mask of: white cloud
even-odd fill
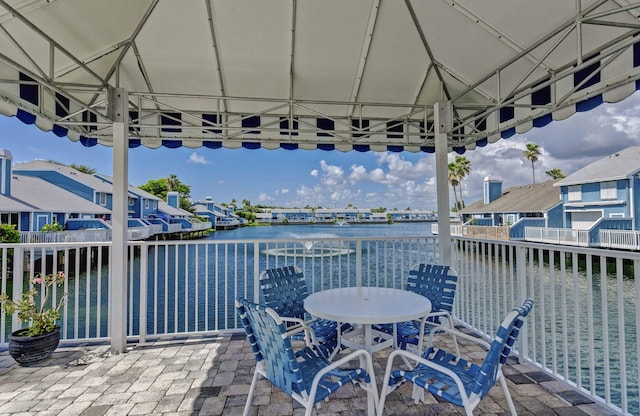
[[[212,163],[206,159],[205,156],[197,154],[196,152],[192,152],[188,160],[188,163],[198,164],[205,165]]]

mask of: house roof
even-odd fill
[[[158,205],[158,210],[164,213],[174,217],[190,217],[194,215],[190,212],[180,208],[176,208],[172,206],[161,200],[159,200]]]
[[[7,199],[26,204],[31,208],[24,210],[20,209],[17,211],[25,211],[30,212],[35,211],[96,214],[106,214],[112,211],[102,206],[95,204],[64,189],[39,178],[22,175],[13,175],[11,185],[11,197]],[[1,201],[4,211],[5,207],[4,199]]]
[[[632,146],[619,151],[597,160],[562,179],[555,183],[554,186],[565,186],[577,184],[600,182],[623,179],[632,176],[640,171],[640,146]]]
[[[39,211],[38,207],[31,205],[29,202],[17,199],[15,196],[10,196],[0,195],[0,207],[2,212],[28,212]]]
[[[162,199],[134,185],[129,184],[128,187],[129,196],[137,199],[139,196],[147,199],[160,201]],[[99,173],[94,174],[99,178],[112,184],[113,182],[113,176],[106,175]]]
[[[432,151],[435,145],[434,124],[447,131],[450,147],[464,151],[564,118],[604,102],[617,102],[635,91],[640,72],[634,50],[638,42],[640,7],[626,0],[536,1],[491,0],[422,1],[338,0],[240,0],[174,1],[140,0],[63,0],[51,1],[15,0],[0,2],[0,75],[0,114],[15,116],[28,123],[87,145],[113,145],[112,115],[131,115],[131,146],[285,148],[393,151]],[[107,104],[111,86],[129,91],[128,108],[120,114]],[[451,109],[437,123],[434,108],[437,103],[451,103]]]
[[[198,203],[193,206],[194,209],[196,213],[207,214],[212,214],[217,217],[223,218],[227,216],[223,214],[222,213],[215,210],[209,210],[206,206],[206,205]]]
[[[480,200],[473,203],[461,210],[461,213],[467,214],[486,213],[507,213],[518,212],[522,213],[533,212],[545,212],[560,203],[560,192],[559,188],[553,186],[554,180],[549,180],[543,183],[510,187],[504,191],[501,197],[488,204],[484,205],[484,200]]]
[[[81,183],[91,188],[96,192],[113,193],[113,188],[112,184],[108,183],[101,179],[96,177],[93,175],[81,172],[71,167],[63,165],[42,160],[36,160],[28,162],[13,165],[13,172],[20,175],[20,171],[52,171],[63,175],[73,180]]]

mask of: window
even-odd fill
[[[581,185],[572,185],[568,187],[568,200],[571,201],[579,201],[582,199],[581,194]]]
[[[128,205],[130,206],[134,206],[135,204],[135,199],[133,198],[128,198]]]
[[[149,199],[145,199],[145,209],[149,209]]]
[[[107,202],[107,194],[105,193],[100,193],[98,194],[99,200],[99,205],[104,206],[106,206]]]
[[[601,200],[612,199],[617,199],[617,190],[616,181],[609,181],[607,182],[602,182],[600,185],[600,196]]]

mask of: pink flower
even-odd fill
[[[33,278],[32,281],[33,284],[41,284],[43,283],[43,279],[40,277],[35,277],[37,278]]]

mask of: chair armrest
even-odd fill
[[[312,345],[316,345],[317,343],[313,329],[308,326],[306,322],[298,318],[288,317],[279,317],[284,322],[294,323],[296,325],[288,329],[284,335],[288,337],[296,334],[300,332],[304,331],[305,342],[308,346]]]
[[[447,327],[442,325],[432,324],[433,326],[437,326],[439,330],[467,340],[475,343],[486,348],[487,350],[490,349],[490,344],[486,341],[482,339],[475,337],[469,335],[455,329]]]
[[[381,398],[387,394],[389,394],[384,392],[390,387],[388,385],[392,369],[394,359],[399,355],[438,371],[452,378],[452,379],[456,384],[459,391],[463,399],[463,403],[469,401],[469,398],[466,393],[465,387],[461,379],[456,373],[449,369],[408,351],[404,350],[394,350],[389,356],[383,381],[381,394]]]
[[[338,360],[333,362],[319,371],[315,376],[312,382],[312,385],[309,393],[310,397],[314,397],[320,380],[329,372],[340,367],[357,358],[360,358],[360,366],[364,362],[366,370],[370,378],[374,396],[375,403],[377,404],[379,398],[373,365],[371,356],[366,350],[357,350]]]

